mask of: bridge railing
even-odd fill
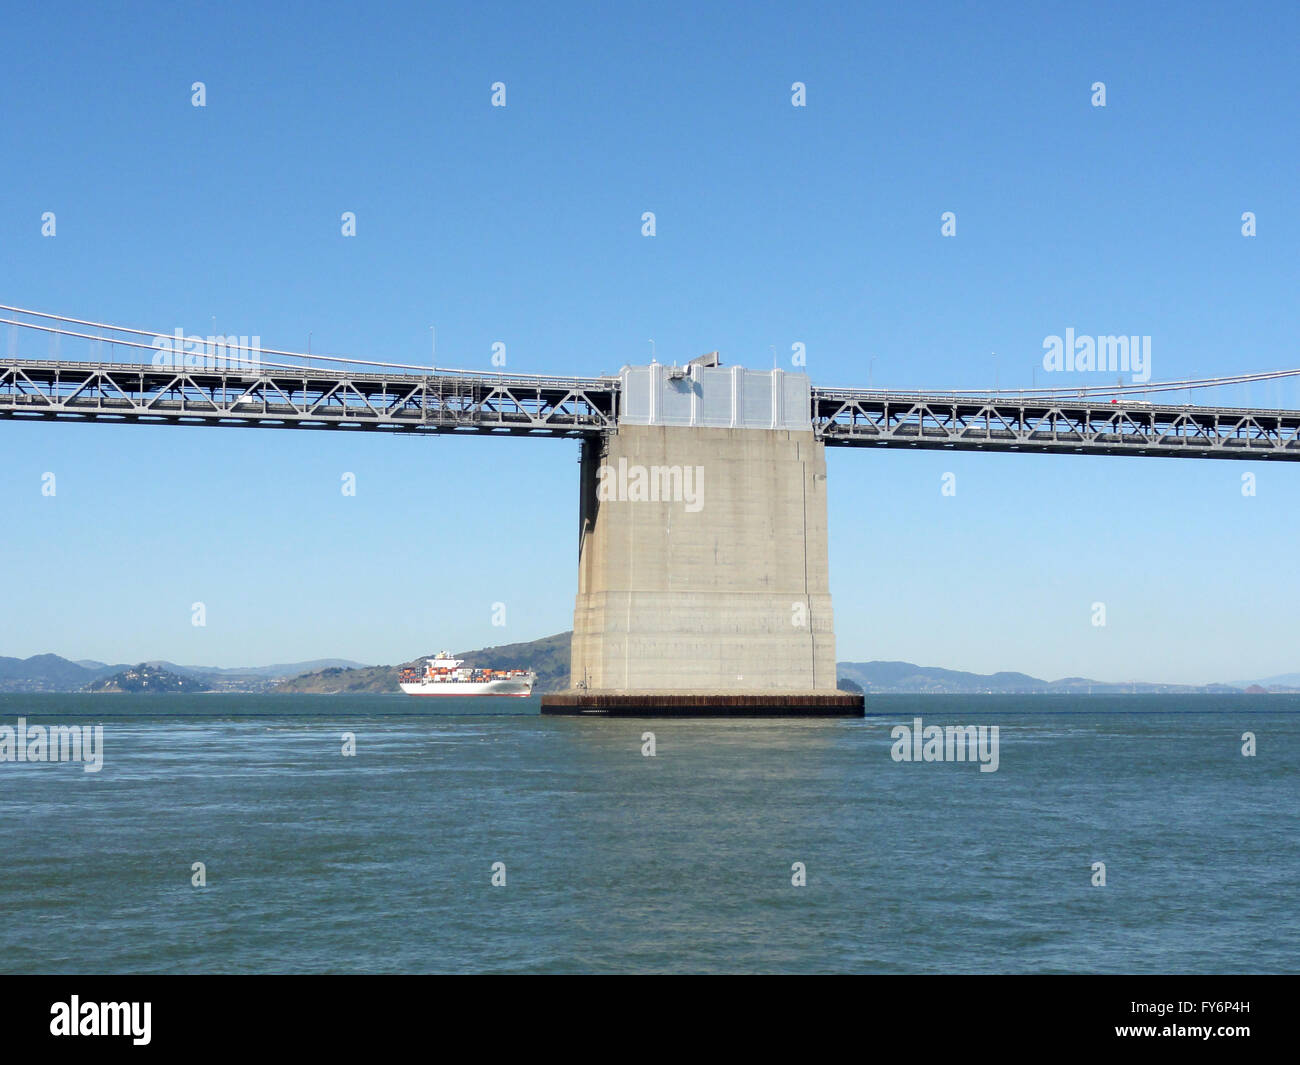
[[[950,392],[931,390],[814,388],[812,392],[813,403],[852,403],[900,405],[912,403],[972,408],[1007,409],[1069,407],[1073,409],[1111,409],[1177,411],[1191,410],[1210,413],[1270,413],[1284,416],[1300,414],[1296,409],[1280,407],[1236,406],[1231,405],[1137,399],[1131,396],[1063,390],[1050,392]]]
[[[215,335],[209,336],[190,335],[179,329],[167,334],[0,304],[0,324],[9,326],[8,358],[31,363],[50,363],[69,368],[77,366],[176,369],[199,371],[212,368],[310,377],[386,379],[403,378],[437,378],[472,379],[514,387],[618,389],[618,376],[531,374],[500,369],[476,370],[397,362],[325,353],[300,352],[264,347],[259,337]],[[83,346],[87,354],[84,358],[68,359],[59,354],[64,340]],[[45,339],[51,349],[50,357],[35,356],[33,338]]]
[[[173,366],[166,362],[152,363],[87,359],[81,360],[12,357],[0,360],[1,364],[72,371],[85,370],[153,374],[164,374],[177,370],[198,374],[223,373],[233,375],[342,380],[426,382],[448,382],[517,388],[568,389],[618,391],[621,379],[616,376],[593,377],[476,371],[433,367],[423,372],[385,372],[363,367],[353,371],[343,368],[285,364],[268,361],[230,359],[228,365],[207,367],[200,356],[187,365]]]

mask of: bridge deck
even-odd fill
[[[0,417],[155,424],[380,431],[403,433],[469,432],[562,437],[597,435],[617,428],[620,391],[617,377],[558,377],[435,372],[419,374],[247,366],[173,369],[147,364],[19,359],[0,361]],[[1028,396],[960,396],[938,393],[814,388],[811,399],[813,432],[828,446],[872,447],[1252,459],[1300,460],[1300,411],[1148,403],[1126,397],[1115,403],[1099,397]]]
[[[1124,455],[1158,455],[1179,457],[1300,460],[1300,411],[1148,403],[1123,396],[1116,402],[1096,397],[957,397],[952,395],[854,390],[813,389],[813,424],[826,445]]]
[[[146,364],[102,363],[10,359],[0,364],[0,416],[147,423],[314,429],[351,429],[422,433],[475,432],[561,436],[581,435],[614,428],[618,379],[507,375],[358,373],[317,369],[274,370],[258,366],[173,369]]]

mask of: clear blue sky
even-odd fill
[[[426,362],[435,324],[439,364],[487,368],[493,342],[506,343],[510,370],[608,373],[629,362],[682,359],[717,348],[727,362],[763,367],[801,341],[817,384],[962,387],[1029,386],[1050,333],[1151,335],[1155,379],[1295,366],[1298,308],[1296,5],[691,4],[231,5],[53,5],[8,13],[0,188],[0,302],[154,329],[257,334],[269,345]],[[576,577],[577,444],[555,441],[409,440],[347,434],[0,423],[1,654],[238,665],[335,655],[388,663],[430,651],[528,639],[569,628]],[[831,581],[841,659],[898,658],[965,669],[1198,682],[1298,670],[1297,465],[831,450]],[[1294,384],[1224,397],[1297,406]],[[357,213],[357,237],[340,236],[341,212]],[[1258,237],[1241,236],[1241,212],[1256,212]],[[40,236],[42,212],[57,213],[57,237]],[[940,237],[942,212],[957,213],[957,236]],[[507,107],[489,106],[494,81],[507,83]],[[807,107],[791,107],[792,82],[807,83]],[[1107,107],[1090,106],[1092,82],[1106,82]],[[641,237],[641,212],[656,212],[657,236]],[[191,107],[192,82],[206,82],[207,107]],[[358,475],[357,497],[340,495],[342,472]],[[945,471],[958,475],[956,499],[938,492]],[[207,626],[190,625],[191,602],[207,604]],[[44,471],[58,475],[56,498],[39,494]],[[1260,478],[1255,499],[1239,491],[1247,469]],[[1090,624],[1094,601],[1107,603],[1107,627]],[[507,604],[507,626],[491,626],[496,601]]]

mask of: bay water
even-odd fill
[[[103,695],[0,695],[0,726],[103,725],[102,764],[0,761],[0,971],[11,973],[520,972],[1276,972],[1300,969],[1300,696],[869,696],[866,720],[686,720],[541,717],[534,700],[414,700],[401,696]],[[998,726],[997,771],[970,762],[898,761],[894,728],[922,724]]]

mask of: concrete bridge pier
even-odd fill
[[[581,466],[579,570],[569,691],[543,696],[543,713],[711,716],[862,716],[863,696],[837,692],[834,637],[827,562],[826,470],[824,448],[807,424],[808,403],[796,395],[808,382],[802,375],[691,365],[686,371],[656,365],[625,369],[619,427],[615,433],[584,441]]]

